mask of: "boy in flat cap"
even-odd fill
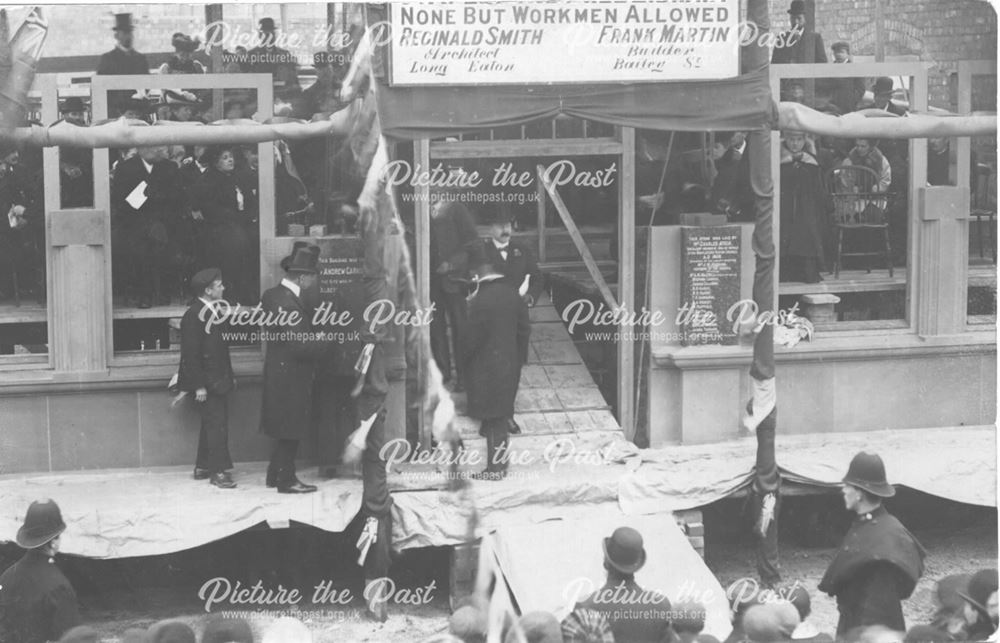
[[[225,289],[221,269],[209,268],[196,273],[190,282],[194,297],[181,322],[181,354],[177,385],[181,390],[194,393],[201,415],[201,427],[194,476],[196,480],[208,479],[213,486],[223,489],[231,489],[237,486],[228,472],[233,466],[228,447],[228,395],[235,385],[228,346],[222,334],[222,325],[210,321],[219,319],[225,313],[225,306],[220,304]]]

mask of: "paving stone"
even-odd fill
[[[532,364],[528,364],[522,368],[519,386],[521,390],[529,388],[552,388],[553,384],[545,369],[542,365]]]
[[[515,412],[524,413],[543,411],[562,410],[562,405],[558,397],[554,391],[549,389],[528,389],[519,391],[515,404]]]
[[[568,410],[575,409],[595,409],[606,408],[607,404],[600,392],[596,387],[564,387],[556,388],[555,391],[563,407]]]
[[[595,387],[596,385],[588,369],[583,364],[575,364],[573,365],[544,365],[543,368],[548,380],[553,388],[556,389],[567,387]]]
[[[546,364],[583,364],[582,359],[572,341],[558,341],[531,345],[537,356],[537,361]]]

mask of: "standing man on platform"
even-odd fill
[[[93,198],[93,151],[89,149],[68,147],[59,147],[61,208],[93,207],[94,203]],[[79,97],[68,97],[60,107],[63,122],[76,127],[87,127],[86,116],[86,108]]]
[[[843,482],[843,495],[846,508],[855,514],[855,519],[835,557],[818,586],[819,590],[836,597],[840,616],[837,631],[838,639],[852,629],[861,626],[882,625],[894,631],[906,631],[900,600],[910,596],[924,570],[925,550],[911,533],[882,506],[882,500],[893,496],[896,490],[887,482],[884,464],[879,455],[860,452],[853,458]]]
[[[530,251],[517,241],[512,240],[512,218],[510,210],[502,206],[497,210],[490,227],[490,238],[483,241],[485,262],[490,263],[503,275],[503,281],[515,288],[528,307],[533,307],[542,291],[541,275],[534,257]],[[524,284],[527,277],[528,283]]]
[[[311,336],[313,310],[303,302],[304,290],[311,288],[317,279],[319,248],[314,245],[297,249],[286,263],[281,263],[287,274],[280,284],[262,293],[261,305],[266,318],[274,319],[275,323],[262,327],[266,344],[262,396],[261,431],[275,440],[265,484],[283,493],[308,493],[317,491],[317,486],[302,483],[296,476],[295,462],[299,441],[308,435],[312,405],[313,380],[316,360],[322,351],[320,342]]]
[[[476,478],[488,480],[500,480],[506,477],[508,458],[508,433],[512,422],[522,366],[527,361],[530,333],[530,323],[527,309],[517,292],[492,265],[484,263],[477,270],[474,279],[477,291],[471,296],[463,349],[468,381],[468,416],[481,420],[480,433],[487,441],[487,469]]]
[[[113,31],[116,42],[115,48],[100,57],[96,73],[98,75],[144,75],[149,73],[149,65],[146,57],[133,48],[134,28],[132,21],[132,14],[128,13],[115,14],[115,23]],[[124,112],[125,105],[133,92],[127,90],[109,92],[108,96],[109,110],[109,115],[114,117]]]
[[[826,63],[827,59],[822,36],[807,27],[805,1],[801,0],[793,0],[788,11],[791,29],[782,33],[772,55],[772,64]]]
[[[828,80],[832,90],[830,102],[837,106],[842,115],[855,111],[864,94],[865,88],[865,83],[862,77],[854,78],[840,78]],[[848,64],[852,62],[849,42],[839,41],[832,45],[831,49],[834,57],[833,64]]]
[[[193,392],[201,414],[201,426],[194,476],[196,480],[208,479],[213,486],[224,489],[236,488],[236,484],[228,472],[233,466],[228,447],[228,395],[235,386],[228,345],[222,335],[222,326],[213,320],[224,311],[218,307],[223,297],[224,288],[221,269],[209,268],[195,274],[191,281],[191,287],[195,297],[181,320],[181,354],[177,386],[184,391]]]
[[[0,576],[0,641],[15,643],[44,643],[58,640],[67,631],[81,623],[76,594],[66,577],[53,562],[59,549],[60,535],[66,528],[58,505],[49,499],[34,502],[29,506],[23,526],[17,532],[16,543],[28,552]]]

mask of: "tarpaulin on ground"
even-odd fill
[[[484,544],[492,549],[504,577],[521,613],[543,611],[555,614],[561,621],[576,603],[582,601],[605,583],[602,541],[620,526],[631,526],[643,535],[647,563],[635,574],[636,582],[645,590],[654,590],[666,596],[673,607],[682,602],[699,602],[707,608],[705,632],[724,640],[731,630],[728,605],[723,588],[680,530],[671,514],[637,517],[621,517],[612,512],[595,512],[585,520],[554,520],[538,524],[501,527]],[[629,608],[637,611],[649,608],[640,600]]]

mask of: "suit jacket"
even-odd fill
[[[233,388],[233,373],[228,346],[222,335],[224,324],[213,324],[206,333],[206,320],[211,318],[209,308],[199,299],[194,299],[181,319],[181,352],[178,376],[178,387],[185,391],[196,391],[200,388],[205,388],[210,392],[217,395],[227,395]]]
[[[272,438],[300,440],[307,436],[311,418],[313,381],[316,368],[316,361],[325,352],[325,343],[307,335],[313,331],[312,318],[314,311],[289,289],[281,284],[264,291],[260,303],[265,313],[285,313],[284,323],[272,323],[264,326],[263,331],[271,335],[266,340],[262,396],[261,431]],[[290,319],[294,312],[296,319]]]
[[[249,175],[234,173],[227,174],[210,166],[200,177],[193,192],[194,201],[200,209],[206,222],[211,224],[232,223],[250,223],[256,219],[257,206],[256,201],[256,186],[249,182]],[[243,209],[239,209],[237,189],[242,193]],[[191,174],[199,174],[196,167]]]
[[[462,334],[464,356],[467,366],[468,415],[477,419],[495,419],[513,416],[522,365],[527,361],[530,327],[527,308],[514,288],[502,280],[483,282],[469,305],[467,322]]]
[[[667,598],[652,591],[645,590],[633,580],[616,583],[610,579],[601,589],[581,603],[576,605],[576,609],[591,609],[608,615],[615,641],[627,641],[633,643],[659,643],[673,640],[674,635],[670,623],[671,604]]]
[[[782,43],[793,42],[791,46],[787,45],[775,48],[772,55],[772,64],[821,63],[828,63],[822,36],[814,32],[802,33],[796,38],[791,30],[782,32],[780,39]]]
[[[500,251],[495,245],[492,239],[484,239],[483,244],[483,252],[486,261],[492,264],[494,268],[504,275],[504,281],[518,291],[526,276],[530,274],[529,288],[527,292],[536,302],[542,290],[541,273],[533,255],[527,248],[512,240],[508,246],[507,260],[503,259]]]
[[[750,182],[750,172],[749,161],[750,145],[748,140],[742,154],[738,160],[734,160],[735,150],[729,148],[716,164],[718,173],[712,187],[712,201],[716,204],[722,199],[728,200],[735,215],[735,219],[739,221],[754,221],[755,217],[754,206],[755,201]]]
[[[146,57],[142,54],[134,50],[125,51],[116,46],[113,50],[101,55],[96,72],[99,75],[137,75],[149,73],[149,67]]]
[[[49,562],[50,558],[38,550],[29,550],[21,559],[0,575],[0,640],[4,643],[42,643],[59,640],[65,632],[81,623],[75,591],[57,566]]]
[[[181,175],[175,164],[168,160],[157,161],[152,164],[152,170],[148,173],[141,158],[137,155],[118,163],[112,183],[112,211],[123,223],[139,219],[157,219],[163,222],[170,222],[184,217],[190,214],[188,198]],[[137,209],[132,207],[126,199],[129,195],[142,181],[146,181],[146,201]]]

